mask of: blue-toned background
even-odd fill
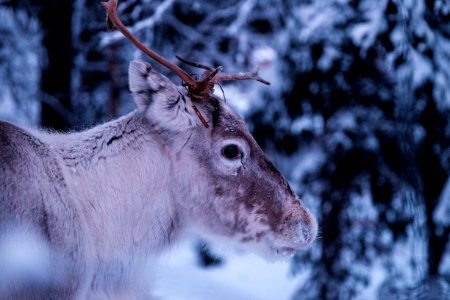
[[[186,247],[173,256],[172,269],[164,268],[166,279],[160,285],[160,299],[221,299],[223,294],[236,299],[271,299],[277,294],[283,299],[450,299],[450,3],[446,0],[330,0],[305,1],[251,0],[238,1],[120,0],[119,14],[135,35],[175,63],[175,55],[214,66],[222,65],[227,72],[251,71],[259,67],[260,75],[273,83],[270,87],[254,82],[236,82],[223,84],[224,95],[227,101],[243,115],[258,142],[287,177],[298,194],[319,218],[321,236],[311,249],[297,254],[290,264],[263,266],[259,259],[218,253],[211,247]],[[26,125],[39,125],[60,130],[82,129],[121,115],[134,108],[127,86],[128,61],[142,56],[120,34],[105,31],[105,13],[98,1],[70,0],[29,1],[0,0],[0,118]],[[232,289],[248,279],[246,290]],[[211,286],[216,287],[215,296],[211,296]],[[273,279],[266,272],[277,274]],[[172,75],[157,66],[164,74]],[[218,87],[216,93],[224,97]],[[190,286],[196,291],[189,294]]]

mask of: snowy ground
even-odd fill
[[[175,248],[170,255],[164,257],[157,275],[153,295],[160,300],[201,300],[212,299],[219,300],[223,299],[244,300],[271,300],[275,299],[279,300],[290,299],[306,275],[294,276],[290,275],[289,262],[268,262],[252,253],[235,252],[231,250],[226,252],[224,264],[217,267],[203,268],[199,267],[192,241],[187,241]]]

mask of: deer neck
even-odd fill
[[[72,181],[71,188],[71,195],[79,204],[87,222],[87,227],[91,232],[93,242],[96,248],[110,256],[120,256],[129,251],[157,252],[170,243],[176,234],[179,226],[178,214],[173,205],[171,179],[172,175],[170,155],[166,142],[139,112],[134,112],[126,116],[84,132],[71,134],[58,147],[67,178]]]

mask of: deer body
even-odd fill
[[[25,286],[12,287],[5,292],[19,297],[69,299],[148,298],[148,289],[140,269],[177,238],[182,231],[189,228],[208,235],[219,236],[250,247],[266,255],[285,256],[310,244],[315,237],[317,228],[314,218],[300,202],[283,177],[268,160],[246,129],[242,120],[223,102],[215,98],[196,104],[211,126],[206,129],[198,119],[191,100],[184,89],[178,87],[143,61],[133,61],[130,66],[129,80],[137,110],[124,117],[79,133],[58,134],[26,130],[4,122],[0,124],[0,237],[8,232],[7,228],[18,228],[38,234],[58,258],[49,268],[60,279],[38,289]]]

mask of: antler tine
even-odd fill
[[[200,68],[209,71],[213,71],[214,69],[212,67],[196,62],[191,61],[181,57],[177,55],[175,55],[176,58],[183,63],[189,65],[193,67]]]
[[[253,72],[240,73],[232,74],[225,73],[221,73],[223,67],[219,67],[215,69],[209,66],[196,62],[191,61],[177,55],[175,56],[180,62],[184,63],[193,67],[200,68],[208,71],[213,73],[203,77],[207,77],[201,81],[205,83],[212,81],[215,83],[219,83],[221,81],[247,80],[255,80],[267,85],[270,85],[270,83],[259,76],[257,71]],[[214,77],[214,80],[211,79]]]
[[[195,67],[201,68],[205,70],[200,80],[196,80],[184,70],[169,61],[154,51],[147,47],[130,32],[121,21],[117,14],[117,10],[118,0],[102,0],[101,4],[105,9],[107,13],[107,26],[112,29],[115,27],[140,50],[173,72],[181,78],[187,88],[189,96],[193,99],[198,100],[204,100],[209,98],[212,94],[214,90],[214,85],[221,81],[240,80],[255,80],[263,83],[269,85],[270,83],[259,76],[257,72],[247,73],[240,73],[232,74],[222,73],[222,67],[213,68],[181,58],[177,56],[176,57],[182,62]],[[195,105],[196,104],[192,104],[193,108],[203,125],[208,129],[208,125],[205,119]]]
[[[214,79],[214,83],[217,83],[221,81],[225,81],[246,80],[254,80],[262,83],[268,85],[270,85],[270,83],[259,76],[257,71],[254,72],[236,73],[235,74],[223,73],[218,74]]]
[[[172,63],[154,51],[145,46],[142,42],[137,39],[125,26],[121,21],[117,14],[117,8],[118,0],[107,0],[101,2],[107,13],[107,18],[108,24],[112,23],[114,26],[116,28],[140,50],[167,68],[172,71],[182,79],[190,89],[195,90],[197,89],[198,83],[185,71],[176,65]]]

